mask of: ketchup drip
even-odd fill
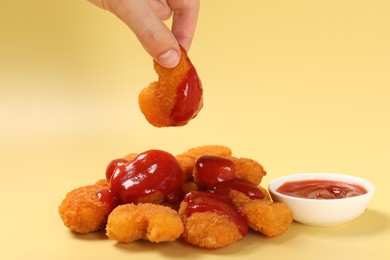
[[[176,99],[175,104],[171,112],[172,126],[181,126],[186,124],[198,114],[203,105],[203,91],[201,82],[197,74],[195,67],[191,63],[189,59],[187,58],[188,63],[190,64],[190,68],[183,80],[178,87]]]
[[[240,179],[235,176],[235,165],[233,161],[228,158],[217,156],[205,155],[198,158],[195,164],[195,167],[197,175],[198,183],[206,187],[211,192],[226,197],[230,197],[230,191],[233,189],[245,194],[248,197],[252,199],[263,199],[264,195],[262,191],[255,185],[246,180]]]
[[[139,198],[155,192],[161,192],[169,203],[178,204],[184,196],[184,191],[182,190],[182,186],[184,179],[184,174],[175,157],[169,153],[159,150],[150,150],[140,154],[133,160],[117,166],[115,171],[110,180],[111,188],[114,195],[119,199],[120,203],[137,203]]]
[[[242,236],[246,236],[248,232],[248,224],[246,220],[243,216],[238,213],[234,205],[229,198],[225,198],[208,192],[202,191],[194,191],[186,195],[183,201],[187,203],[187,206],[185,210],[186,217],[192,216],[191,215],[196,212],[215,212],[221,214],[225,216],[233,222],[237,227]]]
[[[108,189],[102,189],[96,193],[97,199],[104,204],[108,206],[110,210],[109,209],[110,213],[115,207],[119,205],[117,198],[113,195],[112,191]]]
[[[264,199],[264,194],[257,186],[253,184],[248,181],[237,178],[233,179],[218,183],[217,185],[210,189],[210,192],[221,196],[230,197],[230,191],[232,190],[236,190],[244,194],[248,197],[252,199]]]
[[[125,164],[128,161],[124,159],[113,159],[108,165],[106,169],[106,180],[109,181],[110,181],[111,177],[116,169],[117,166]]]

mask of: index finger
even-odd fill
[[[187,52],[191,45],[194,35],[197,23],[198,16],[200,3],[199,0],[167,0],[173,12],[172,32],[177,40],[183,47]]]

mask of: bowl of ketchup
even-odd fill
[[[335,173],[303,173],[284,176],[270,181],[268,188],[273,200],[284,203],[292,210],[294,220],[303,224],[314,226],[333,226],[342,224],[353,220],[362,215],[367,209],[375,193],[375,186],[369,181],[358,177]]]

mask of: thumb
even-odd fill
[[[162,66],[168,68],[174,68],[179,62],[181,53],[179,45],[174,35],[151,8],[147,1],[141,0],[134,0],[132,1],[103,1],[108,3],[104,5],[106,9],[113,13],[126,24],[127,24],[137,37],[143,47],[152,57],[155,60]]]

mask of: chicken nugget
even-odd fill
[[[193,181],[187,181],[183,183],[183,189],[185,193],[186,194],[193,191],[199,190],[199,186]]]
[[[189,218],[184,218],[185,227],[184,232],[182,236],[185,241],[195,246],[203,248],[219,248],[227,246],[232,244],[239,240],[243,237],[241,233],[238,230],[235,224],[226,217],[220,214],[213,212],[201,212],[199,213],[193,213]]]
[[[69,192],[63,200],[59,207],[59,213],[65,225],[72,230],[79,233],[88,233],[100,230],[104,227],[108,216],[112,210],[117,205],[115,199],[107,188],[99,185],[90,185],[86,186],[80,187]]]
[[[250,228],[256,231],[260,232],[266,236],[271,237],[277,236],[282,234],[286,232],[290,226],[293,220],[293,216],[292,212],[285,204],[278,202],[273,202],[266,199],[257,199],[253,200],[249,198],[242,193],[232,189],[231,193],[231,197],[233,202],[236,206],[241,214],[246,217]]]
[[[191,155],[189,155],[185,153],[177,155],[175,157],[183,171],[185,180],[191,180],[192,178],[192,174],[194,167],[196,159]]]
[[[96,180],[95,185],[107,188],[109,188],[109,181],[108,183],[107,179],[101,179],[97,181]]]
[[[179,213],[183,220],[184,226],[184,231],[182,236],[184,240],[193,245],[204,248],[218,248],[230,245],[237,241],[246,235],[248,230],[248,226],[246,221],[236,210],[230,199],[221,197],[204,191],[193,191],[195,192],[188,193],[180,206]]]
[[[203,155],[211,155],[225,157],[230,157],[232,154],[232,150],[228,147],[220,145],[204,145],[206,146],[201,146],[192,148],[187,151],[186,154],[190,155],[196,158],[197,158]]]
[[[149,203],[158,204],[162,203],[165,199],[165,198],[164,194],[160,191],[156,191],[154,192],[137,198],[136,202],[139,203]]]
[[[261,164],[256,161],[252,159],[246,158],[242,158],[230,157],[229,159],[233,161],[235,165],[235,174],[238,178],[246,180],[256,185],[258,185],[261,183],[262,179],[266,174],[266,172]]]
[[[156,127],[181,126],[187,124],[190,120],[196,116],[203,106],[203,92],[202,85],[195,68],[188,57],[186,52],[181,46],[181,58],[178,64],[175,68],[164,68],[154,60],[154,68],[158,76],[158,81],[152,83],[141,91],[138,100],[141,111],[149,123]]]
[[[259,186],[260,190],[262,191],[264,195],[264,199],[269,200],[267,201],[272,201],[271,195],[270,194],[268,190],[268,189],[265,188],[261,186]]]
[[[137,157],[138,155],[138,153],[130,153],[126,155],[121,159],[123,159],[127,161],[131,161]]]
[[[126,204],[116,207],[109,216],[106,227],[106,234],[110,239],[125,243],[129,243],[141,239],[156,243],[160,242],[173,241],[179,238],[183,231],[183,223],[178,213],[174,210],[165,206],[148,203],[143,204]]]

